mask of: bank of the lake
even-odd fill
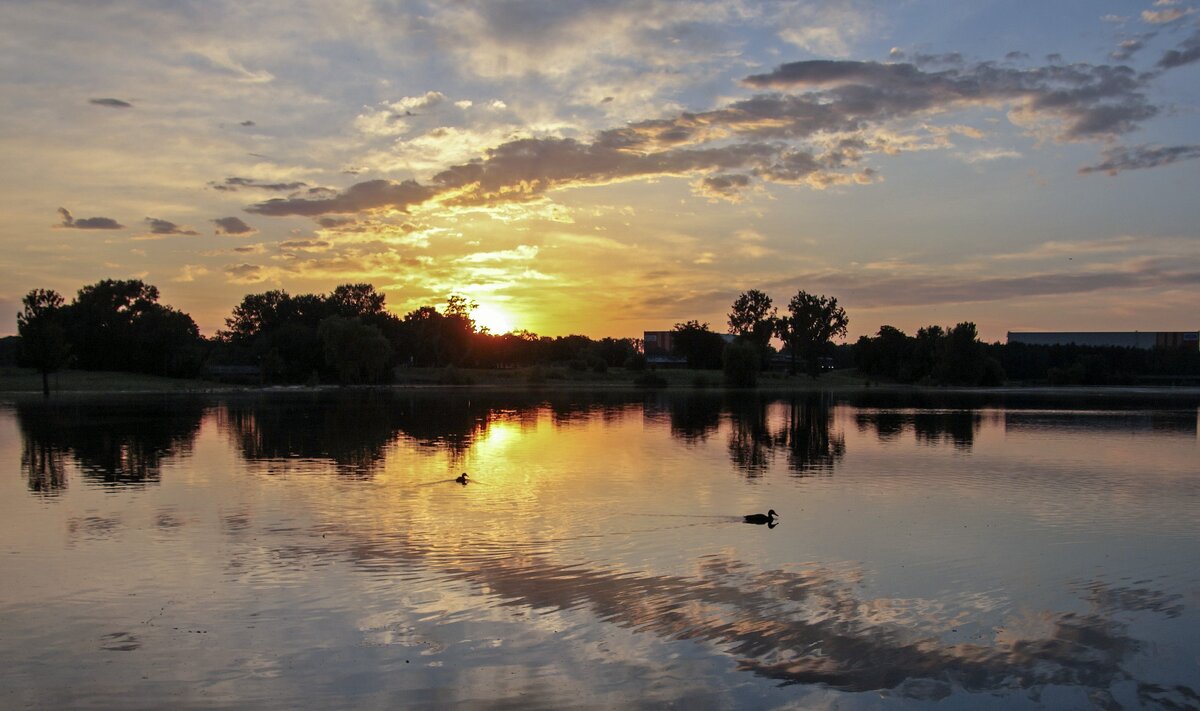
[[[581,371],[566,367],[538,366],[512,369],[416,368],[399,370],[393,383],[354,387],[364,389],[402,389],[571,390],[613,390],[726,391],[721,371],[684,369],[654,371],[666,385],[650,388],[635,382],[645,373],[613,368],[605,372]],[[761,373],[757,390],[767,393],[809,392],[852,393],[862,392],[1083,397],[1200,397],[1199,386],[1051,386],[1039,384],[1014,384],[992,388],[896,384],[865,377],[852,369],[824,373],[819,379],[777,372]],[[122,393],[209,393],[337,390],[348,386],[324,383],[305,385],[265,385],[171,378],[133,373],[63,370],[50,377],[52,395]],[[0,368],[0,395],[22,397],[42,394],[41,375],[31,368]]]

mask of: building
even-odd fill
[[[1157,347],[1172,348],[1186,348],[1192,350],[1200,350],[1200,331],[1169,332],[1138,331],[1132,332],[1010,332],[1006,335],[1008,344],[1020,343],[1032,345],[1071,345],[1105,347],[1129,347],[1149,350]]]
[[[673,350],[672,331],[644,331],[643,342],[643,353],[648,356],[657,355],[670,355]]]

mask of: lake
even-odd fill
[[[888,394],[546,393],[344,391],[211,396],[131,396],[0,403],[0,704],[4,708],[815,708],[1200,708],[1200,417],[1195,400]],[[772,509],[780,515],[774,527],[744,523],[742,516]]]

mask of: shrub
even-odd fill
[[[756,386],[760,359],[757,349],[751,344],[743,341],[736,341],[726,346],[722,354],[723,367],[726,384],[730,387],[743,388],[752,388]]]
[[[469,385],[473,384],[473,379],[467,374],[460,371],[452,365],[446,367],[442,372],[438,382],[443,385]]]
[[[656,372],[652,371],[644,371],[635,377],[633,381],[635,386],[643,388],[662,388],[668,385],[667,380]]]

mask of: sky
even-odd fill
[[[1200,2],[1189,0],[1010,2],[891,1],[537,0],[237,2],[9,2],[0,5],[0,334],[15,333],[21,296],[36,287],[67,295],[101,279],[143,279],[212,336],[244,295],[272,290],[322,294],[343,283],[373,283],[398,315],[459,293],[478,303],[477,321],[497,332],[523,328],[544,335],[634,336],[695,318],[723,333],[730,304],[745,289],[762,289],[782,308],[799,290],[836,297],[849,316],[851,340],[888,324],[912,333],[924,325],[974,321],[985,340],[1003,340],[1008,330],[1197,330],[1200,274]]]

